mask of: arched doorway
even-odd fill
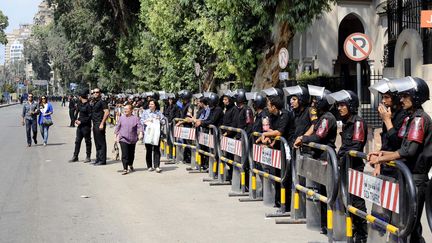
[[[343,48],[344,42],[347,37],[351,34],[356,32],[365,33],[365,30],[363,24],[359,18],[355,14],[351,13],[344,17],[339,26],[338,33],[338,57],[335,63],[334,69],[335,71],[335,75],[340,77],[341,83],[341,88],[353,91],[357,93],[357,87],[356,66],[357,62],[350,60],[346,55]],[[367,90],[370,85],[370,68],[367,60],[361,61],[362,94],[361,101],[363,103],[370,103],[370,92]]]

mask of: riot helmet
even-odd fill
[[[266,106],[266,100],[263,94],[262,94],[258,92],[247,92],[246,95],[246,99],[252,101],[253,106],[255,110],[258,109],[264,109]]]
[[[245,103],[247,101],[246,96],[246,91],[243,89],[237,89],[237,90],[233,92],[235,92],[235,96],[234,97],[236,102],[239,103]]]
[[[298,86],[284,87],[283,89],[286,96],[295,96],[298,98],[299,102],[299,106],[304,107],[306,107],[310,105],[310,95],[308,89],[302,86],[296,85]]]
[[[312,85],[308,85],[308,89],[310,96],[314,97],[316,101],[315,105],[316,109],[320,110],[321,111],[327,111],[330,109],[330,105],[326,97],[328,95],[331,93],[330,91],[325,89],[325,87],[316,86]]]
[[[340,90],[340,91],[327,95],[326,97],[329,103],[329,104],[340,103],[346,103],[348,109],[351,114],[357,114],[359,105],[359,101],[358,97],[353,91],[349,90]]]
[[[429,100],[429,88],[425,80],[422,79],[417,77],[412,77],[408,76],[403,78],[390,80],[389,85],[400,94],[406,94],[412,97],[413,106],[416,108],[421,107],[422,104],[428,100]]]

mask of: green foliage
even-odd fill
[[[50,0],[56,5],[54,33],[60,33],[51,41],[62,47],[60,51],[49,50],[58,69],[62,70],[62,77],[69,80],[76,79],[99,85],[109,91],[119,92],[126,89],[149,90],[166,90],[175,91],[186,88],[196,92],[198,88],[198,80],[194,72],[194,64],[199,63],[202,70],[201,79],[213,83],[233,81],[244,87],[251,85],[257,68],[258,59],[262,57],[264,51],[273,46],[271,35],[274,24],[278,21],[287,22],[292,32],[301,31],[336,0],[312,0],[308,1],[292,0],[160,0]]]
[[[9,25],[8,18],[6,15],[5,16],[1,10],[0,11],[0,44],[6,45],[7,44],[7,40],[6,35],[4,31],[8,26]]]

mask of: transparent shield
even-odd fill
[[[340,90],[340,91],[333,93],[330,94],[326,96],[327,100],[328,100],[329,104],[335,104],[333,103],[339,102],[345,100],[351,99],[351,97],[349,93],[345,90]]]
[[[273,87],[271,88],[269,88],[262,90],[263,93],[268,96],[273,96],[278,95],[278,94],[277,90]]]
[[[256,92],[247,92],[246,95],[246,99],[249,100],[254,100],[255,99],[257,94],[259,93]]]
[[[369,87],[370,92],[377,98],[379,93],[383,94],[388,92],[390,91],[389,80],[388,78],[383,78],[383,79],[377,82]]]
[[[298,86],[284,87],[283,90],[285,95],[288,96],[303,94],[301,87],[297,85]]]
[[[310,95],[313,96],[318,97],[322,97],[324,93],[325,87],[318,86],[312,85],[308,85],[308,90]]]
[[[403,92],[411,89],[415,89],[417,88],[417,84],[412,77],[409,76],[407,77],[397,79],[393,79],[389,81],[389,87],[397,92]]]

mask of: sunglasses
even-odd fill
[[[100,93],[100,91],[95,91],[92,93]]]

